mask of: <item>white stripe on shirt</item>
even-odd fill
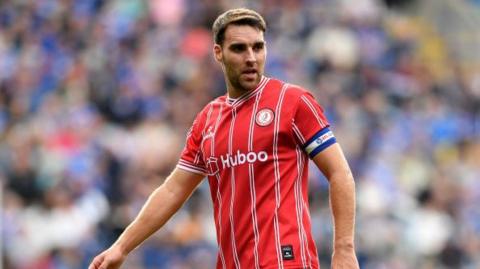
[[[282,107],[283,98],[288,87],[288,84],[284,84],[281,90],[278,102],[275,111],[275,123],[274,127],[273,148],[274,165],[275,185],[275,200],[276,198],[274,217],[274,228],[275,234],[277,255],[278,265],[280,269],[283,269],[283,260],[281,248],[281,241],[279,228],[278,211],[281,202],[280,181],[280,176],[278,154],[278,137],[281,114],[280,111]]]
[[[223,235],[222,230],[221,216],[222,208],[222,199],[220,191],[220,181],[221,183],[220,177],[218,173],[215,174],[215,175],[217,182],[217,189],[216,196],[219,206],[218,210],[217,215],[218,224],[219,242],[222,242],[222,239],[221,239]],[[226,269],[226,264],[222,246],[223,245],[219,244],[219,254],[222,264],[223,269]],[[219,108],[219,112],[216,121],[215,126],[213,132],[216,133],[217,128],[221,118],[223,109],[223,104],[221,104]],[[211,156],[215,156],[215,135],[212,137],[211,146]]]
[[[321,128],[325,127],[326,125],[321,118],[318,113],[315,109],[312,103],[304,96],[303,97],[302,95],[301,100],[303,100],[306,105],[310,108],[314,115],[316,119],[320,125]]]
[[[258,248],[259,240],[260,235],[259,234],[258,222],[257,218],[256,205],[256,198],[254,168],[253,164],[249,162],[249,181],[250,185],[251,207],[252,223],[254,234],[254,249],[255,269],[260,269],[259,260]],[[249,152],[253,152],[253,146],[254,124],[259,102],[263,91],[263,88],[259,93],[256,98],[250,122],[249,131],[248,144],[248,148]]]
[[[234,210],[235,187],[235,169],[233,165],[230,169],[231,175],[231,180],[230,178],[231,186],[230,212],[229,215],[230,220],[232,245],[233,253],[233,258],[236,269],[240,269],[240,263],[236,246],[235,233],[233,210]],[[236,117],[236,110],[234,107],[232,110],[232,118],[229,133],[228,151],[232,156],[233,152],[232,148],[233,146],[233,134]]]
[[[292,124],[292,128],[295,134],[299,140],[302,144],[302,145],[306,142],[304,137],[300,131],[298,127],[293,121]]]
[[[296,212],[297,224],[300,247],[301,259],[303,268],[306,268],[305,244],[303,234],[304,229],[303,224],[303,220],[302,216],[303,210],[300,199],[301,191],[301,182],[303,170],[302,159],[303,154],[301,150],[297,144],[296,148],[297,170],[297,178],[294,184],[294,196],[295,200]]]

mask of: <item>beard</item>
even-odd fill
[[[230,70],[226,69],[226,76],[230,84],[234,89],[243,93],[246,92],[250,91],[255,89],[259,83],[261,79],[261,75],[257,70],[257,73],[255,73],[255,77],[252,81],[252,79],[248,79],[244,78],[245,74],[240,72],[235,72],[234,70]]]

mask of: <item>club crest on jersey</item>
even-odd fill
[[[271,109],[267,108],[264,108],[257,112],[256,117],[256,123],[260,126],[267,126],[272,123],[272,122],[274,118],[274,113]]]

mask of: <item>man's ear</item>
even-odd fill
[[[222,48],[219,44],[214,44],[213,51],[215,59],[218,62],[222,62],[223,57]]]

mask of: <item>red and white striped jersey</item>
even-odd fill
[[[307,192],[308,158],[336,142],[321,108],[310,93],[299,87],[274,79],[263,77],[257,88],[236,99],[221,96],[210,103],[198,114],[188,135],[186,144],[178,164],[179,168],[208,176],[212,199],[219,249],[216,269],[245,268],[267,269],[288,268],[305,268],[318,269],[319,265],[316,248],[312,235]]]

